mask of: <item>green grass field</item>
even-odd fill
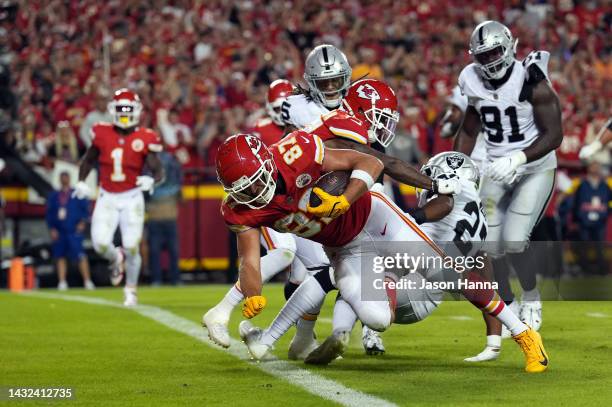
[[[597,406],[612,405],[612,302],[545,302],[543,336],[551,361],[550,369],[543,374],[530,375],[523,372],[523,355],[512,340],[506,341],[499,361],[473,365],[463,362],[463,358],[478,353],[484,344],[481,316],[466,302],[446,302],[427,320],[411,326],[394,326],[382,335],[388,352],[380,357],[365,356],[356,330],[345,358],[327,367],[313,367],[297,362],[279,364],[284,373],[274,376],[265,372],[265,363],[274,367],[276,362],[254,362],[238,358],[233,354],[247,354],[242,343],[231,354],[157,322],[134,310],[30,295],[20,295],[3,292],[0,296],[0,386],[60,386],[74,388],[75,399],[59,401],[7,401],[6,405],[101,405],[108,406],[197,405],[266,406],[283,404],[312,406],[333,405],[333,401],[314,395],[318,390],[310,383],[300,387],[284,379],[306,371],[351,389],[397,405],[416,406]],[[139,297],[141,304],[151,305],[198,324],[203,313],[220,299],[227,286],[190,286],[177,288],[141,288]],[[269,285],[263,290],[269,301],[268,308],[252,322],[264,327],[284,303],[281,285]],[[66,294],[101,298],[119,303],[123,297],[119,289],[101,289],[94,292],[71,290]],[[331,332],[331,295],[316,327],[320,339]],[[276,345],[275,356],[285,360],[291,332]],[[232,337],[238,339],[237,326],[241,319],[237,310],[231,324]],[[40,290],[43,295],[56,291]]]

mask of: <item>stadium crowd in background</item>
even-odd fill
[[[89,142],[87,130],[95,120],[105,120],[105,104],[113,88],[129,87],[138,93],[145,106],[141,124],[159,130],[167,148],[183,166],[186,182],[194,181],[193,168],[212,168],[217,147],[225,137],[250,127],[264,112],[262,108],[268,84],[279,77],[299,82],[303,71],[303,56],[315,45],[324,42],[335,44],[346,53],[353,68],[353,80],[363,77],[384,78],[398,94],[402,113],[396,142],[407,136],[416,150],[401,152],[417,161],[451,146],[440,139],[437,121],[461,68],[472,61],[467,51],[468,38],[475,24],[487,19],[497,19],[511,27],[518,40],[517,58],[522,59],[532,50],[545,49],[551,52],[550,77],[562,101],[565,138],[558,152],[561,167],[573,176],[585,174],[585,165],[577,158],[581,146],[592,139],[612,111],[612,71],[610,26],[612,15],[604,2],[570,0],[540,1],[475,0],[467,8],[462,1],[384,1],[260,0],[229,2],[220,0],[131,1],[28,1],[3,2],[0,16],[0,105],[3,125],[10,127],[5,142],[13,144],[27,161],[49,167],[55,158],[75,163]],[[597,157],[606,169],[611,160],[606,150]],[[213,170],[198,179],[214,180]]]

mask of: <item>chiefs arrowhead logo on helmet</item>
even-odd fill
[[[376,89],[372,86],[370,84],[366,83],[361,85],[357,88],[357,93],[359,97],[366,99],[375,101],[380,100],[380,96]]]

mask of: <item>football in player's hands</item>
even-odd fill
[[[314,186],[319,188],[331,195],[338,196],[344,193],[348,184],[350,181],[350,171],[332,171],[322,176],[315,182]],[[320,197],[316,194],[311,192],[309,202],[310,207],[314,208],[322,204]]]

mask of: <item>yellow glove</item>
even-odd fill
[[[261,296],[254,296],[250,297],[247,297],[244,302],[242,309],[242,313],[244,317],[250,319],[259,314],[265,307],[267,302],[265,297]]]
[[[308,212],[318,217],[322,217],[335,218],[345,213],[349,209],[350,205],[345,196],[343,195],[338,196],[332,195],[317,187],[315,187],[311,192],[316,194],[322,201],[320,205],[312,208],[308,203],[307,210]]]

